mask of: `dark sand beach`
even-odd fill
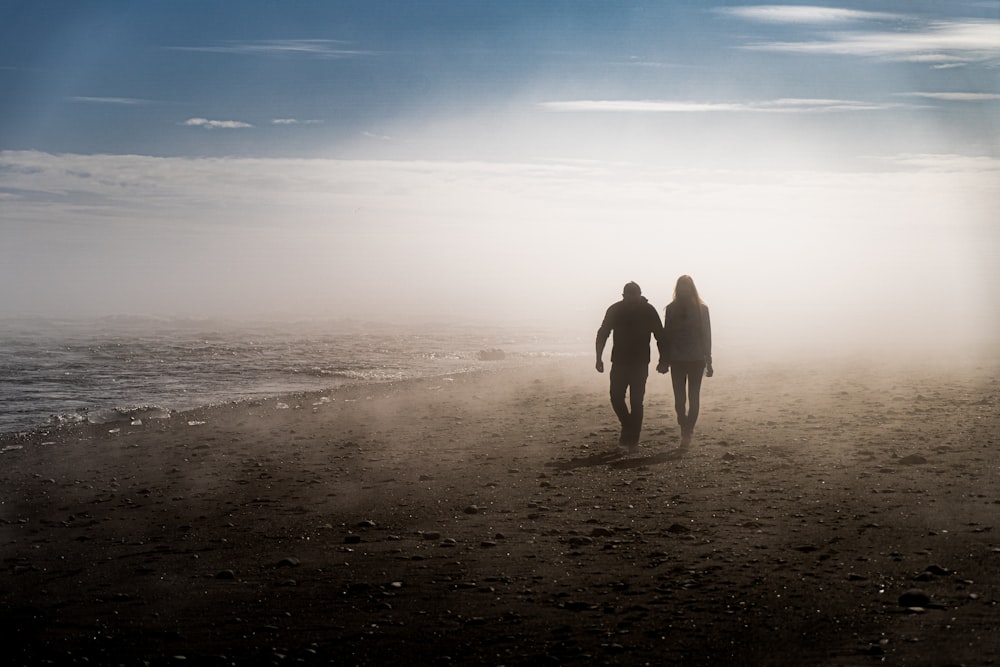
[[[3,440],[0,466],[1,634],[8,664],[173,665],[187,664],[796,665],[991,665],[1000,662],[1000,370],[996,363],[949,366],[852,363],[727,367],[721,358],[703,390],[703,415],[692,446],[680,449],[667,377],[650,376],[643,443],[637,456],[614,457],[618,431],[607,397],[607,378],[581,359],[501,371],[349,389],[199,410],[137,425],[82,426]]]

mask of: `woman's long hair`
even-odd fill
[[[685,274],[680,276],[677,280],[673,296],[673,302],[685,312],[689,307],[696,313],[700,305],[704,303],[701,299],[697,289],[693,280],[689,275]],[[685,286],[688,290],[688,298],[678,297],[678,292]]]

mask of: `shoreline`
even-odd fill
[[[476,374],[356,387],[314,406],[324,392],[306,392],[286,410],[275,407],[280,398],[208,408],[112,435],[104,428],[75,431],[56,444],[6,452],[0,472],[0,536],[5,554],[0,574],[0,631],[18,665],[88,661],[92,664],[177,664],[179,655],[198,664],[386,664],[405,656],[415,664],[506,664],[879,665],[993,664],[1000,660],[1000,642],[994,631],[1000,609],[1000,413],[1000,366],[983,364],[949,373],[920,364],[906,369],[726,366],[703,386],[702,418],[692,446],[680,448],[667,378],[650,375],[643,442],[637,456],[613,457],[618,432],[607,397],[607,379],[580,358]]]
[[[0,446],[23,440],[34,441],[48,436],[71,435],[77,430],[86,429],[91,437],[99,434],[92,431],[106,427],[111,428],[128,426],[135,413],[152,410],[161,410],[170,414],[167,418],[155,417],[143,421],[143,425],[179,418],[187,414],[242,405],[269,402],[312,401],[326,395],[345,393],[364,393],[366,387],[397,386],[404,388],[412,383],[440,380],[452,376],[458,376],[497,373],[538,364],[549,363],[557,357],[551,356],[527,357],[515,363],[489,361],[490,367],[472,367],[465,369],[412,377],[385,379],[364,379],[320,388],[262,393],[182,408],[171,408],[156,404],[147,404],[124,407],[118,406],[95,408],[94,413],[117,413],[119,418],[106,421],[89,421],[85,413],[83,420],[44,424],[20,430],[0,431]],[[50,415],[49,420],[59,420],[65,415]],[[80,412],[90,413],[89,409]]]

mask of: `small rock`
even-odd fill
[[[214,578],[222,580],[235,580],[236,576],[234,571],[230,569],[226,569],[221,571],[220,571],[214,575]]]
[[[614,531],[612,529],[604,527],[596,527],[592,529],[591,534],[592,537],[610,537],[614,535]]]
[[[287,557],[280,560],[276,565],[276,567],[296,567],[300,565],[300,559],[293,557]]]
[[[479,513],[480,509],[475,505],[470,505],[465,507],[463,511],[466,514],[475,514]]]
[[[351,533],[344,536],[344,544],[357,544],[361,542],[361,536],[357,534]]]
[[[899,595],[898,603],[900,606],[909,608],[916,607],[922,608],[927,606],[930,602],[930,596],[924,591],[920,589],[910,589]]]
[[[376,525],[374,521],[370,520],[364,520],[355,525],[359,528],[374,528]]]
[[[427,531],[422,534],[423,539],[431,541],[441,539],[441,533],[436,531]]]

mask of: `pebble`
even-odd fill
[[[926,607],[930,602],[930,596],[924,591],[920,589],[910,589],[899,595],[898,604],[903,607],[911,608],[915,607],[920,608]]]

